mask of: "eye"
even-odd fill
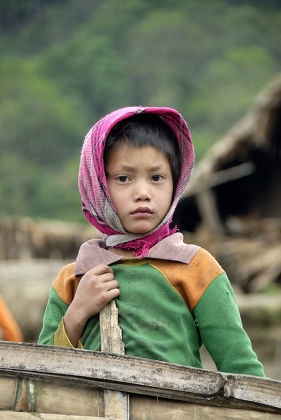
[[[161,181],[165,178],[161,175],[155,174],[157,175],[153,175],[151,178],[152,181],[157,182]]]
[[[129,181],[129,177],[124,175],[121,175],[116,178],[118,182],[123,183],[125,183]]]

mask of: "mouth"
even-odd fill
[[[140,207],[134,210],[135,211],[130,212],[130,215],[137,216],[148,216],[154,213],[152,211],[150,208],[146,207]]]

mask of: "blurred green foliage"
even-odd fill
[[[0,0],[0,148],[0,186],[1,214],[23,215],[58,218],[68,220],[83,220],[77,183],[79,156],[84,135],[100,117],[116,108],[128,105],[151,105],[176,107],[183,115],[190,126],[198,160],[207,153],[210,146],[248,110],[257,94],[280,70],[281,55],[280,50],[281,3],[277,1],[183,0],[87,0]]]

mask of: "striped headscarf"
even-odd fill
[[[186,122],[176,110],[170,108],[160,107],[143,107],[126,107],[115,111],[107,115],[95,124],[86,135],[82,149],[80,163],[78,182],[80,192],[82,199],[82,209],[87,220],[105,235],[105,241],[107,246],[119,247],[128,249],[133,251],[136,256],[143,258],[152,246],[176,231],[176,228],[171,230],[169,227],[172,217],[181,195],[185,188],[190,177],[194,163],[194,151],[189,131]],[[127,232],[123,227],[118,216],[108,190],[105,173],[103,156],[106,139],[114,126],[120,121],[139,113],[147,113],[158,114],[169,125],[176,137],[181,155],[181,172],[174,193],[173,201],[167,214],[158,226],[155,227],[153,231],[142,234],[135,234]]]

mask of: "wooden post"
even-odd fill
[[[209,173],[200,179],[200,186],[196,190],[192,189],[187,190],[184,194],[184,198],[195,194],[195,196],[199,212],[203,220],[210,229],[218,236],[223,236],[225,233],[225,229],[217,208],[216,197],[213,188],[220,185],[251,175],[256,170],[252,162],[246,162],[239,165],[213,173]]]
[[[206,188],[202,188],[197,194],[196,199],[199,211],[203,219],[212,231],[218,236],[223,236],[225,232],[217,207],[216,200],[214,193],[211,189]]]
[[[101,352],[112,353],[121,355],[125,355],[125,346],[122,340],[122,331],[118,323],[118,311],[115,300],[111,300],[100,312],[100,324],[101,346]],[[106,390],[104,392],[105,417],[111,417],[122,420],[129,420],[129,395],[126,393],[118,391]]]

